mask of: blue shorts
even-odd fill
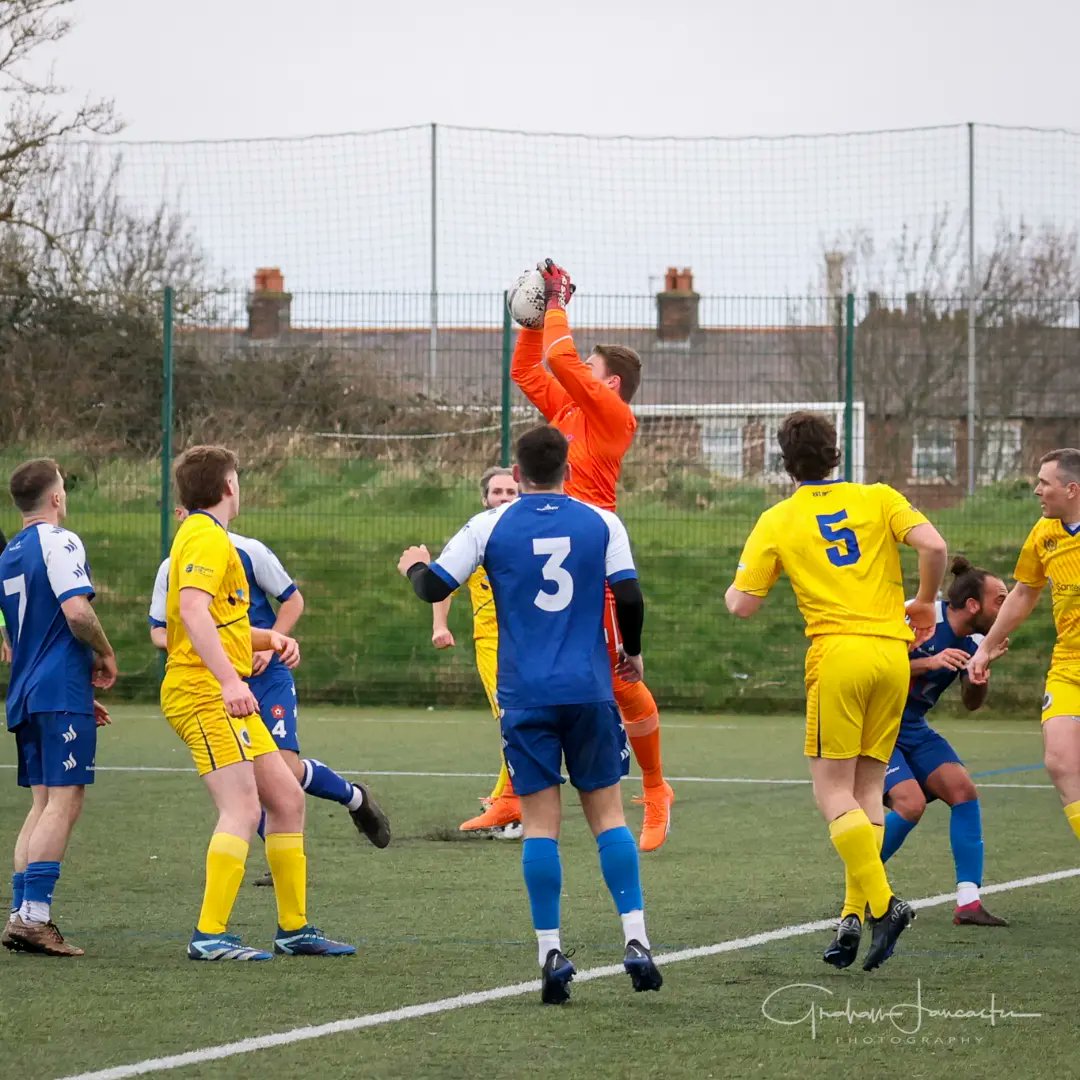
[[[617,707],[613,701],[525,709],[513,708],[503,710],[501,720],[504,751],[515,794],[528,795],[562,783],[561,766],[564,755],[571,784],[579,791],[594,791],[617,784],[629,771],[629,746]]]
[[[294,679],[288,668],[279,662],[272,664],[260,675],[247,679],[248,684],[259,704],[261,717],[279,749],[299,752],[297,728],[298,712],[297,697]]]
[[[902,722],[894,750],[887,765],[884,788],[886,795],[895,785],[908,780],[915,780],[929,800],[937,797],[926,790],[926,780],[937,768],[946,763],[962,763],[960,757],[948,741],[924,720],[916,723]]]
[[[24,787],[39,786],[54,787],[88,785],[94,783],[97,731],[96,720],[92,714],[62,712],[31,714],[15,731],[18,761],[18,785]]]

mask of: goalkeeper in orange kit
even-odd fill
[[[521,329],[513,355],[512,378],[550,424],[565,435],[570,445],[566,493],[586,503],[614,512],[616,508],[616,487],[625,454],[632,442],[638,424],[629,405],[641,381],[641,361],[636,351],[621,345],[597,345],[584,363],[576,352],[564,309],[574,288],[566,271],[547,260],[538,267],[544,277],[546,310],[543,329]],[[658,705],[643,682],[626,683],[614,672],[620,645],[610,589],[605,610],[605,631],[613,672],[614,695],[643,778],[644,821],[639,843],[641,851],[655,850],[663,844],[669,831],[673,794],[662,773]]]

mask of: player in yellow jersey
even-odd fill
[[[486,572],[481,565],[467,580],[473,612],[473,630],[476,664],[490,707],[497,722],[501,717],[496,693],[498,642],[498,630],[492,593]],[[462,823],[460,831],[482,833],[504,839],[519,839],[522,835],[520,801],[514,792],[505,761],[502,757],[500,772],[492,793],[483,800],[484,809],[481,814]],[[482,504],[490,510],[516,499],[518,486],[509,467],[495,466],[485,471],[480,480]],[[447,623],[452,597],[433,605],[433,626],[432,643],[437,650],[454,646],[455,641]]]
[[[996,649],[1030,616],[1044,589],[1049,583],[1057,638],[1046,679],[1042,707],[1042,725],[1045,767],[1058,792],[1072,830],[1080,839],[1080,448],[1062,448],[1042,456],[1035,489],[1044,517],[1033,526],[1020,552],[1014,572],[1016,584],[1004,602],[992,628],[987,633],[967,668],[973,686],[987,682],[989,665]]]
[[[828,479],[840,461],[835,428],[825,416],[797,411],[783,421],[778,435],[785,468],[797,485],[794,494],[762,513],[747,541],[725,603],[732,614],[746,619],[756,613],[783,570],[789,578],[810,639],[805,665],[807,696],[805,753],[808,758],[816,803],[829,826],[830,837],[845,866],[845,901],[837,936],[823,958],[838,967],[850,966],[857,955],[866,905],[871,909],[873,932],[863,969],[874,969],[890,956],[899,934],[915,919],[912,907],[892,893],[880,855],[884,828],[883,787],[886,766],[895,744],[910,681],[909,648],[931,636],[936,622],[935,600],[946,566],[946,544],[932,525],[900,493],[883,484],[867,485]],[[919,553],[919,591],[907,612],[898,545],[903,541]]]
[[[289,668],[300,660],[296,641],[274,631],[252,628],[249,618],[250,592],[241,559],[226,530],[239,511],[240,496],[237,455],[222,446],[195,446],[179,457],[174,473],[180,501],[189,512],[172,543],[166,606],[167,667],[161,689],[161,710],[188,748],[217,808],[218,820],[207,853],[203,903],[187,954],[193,960],[270,960],[272,953],[244,946],[226,927],[244,874],[249,841],[266,809],[265,851],[273,877],[278,916],[274,952],[288,955],[350,955],[355,947],[331,940],[309,924],[306,915],[306,860],[303,847],[304,793],[260,717],[258,703],[244,679],[252,673],[253,649],[276,651]]]

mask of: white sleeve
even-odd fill
[[[627,530],[616,514],[594,507],[602,517],[608,529],[608,539],[605,556],[605,572],[607,581],[611,584],[638,576],[632,554]]]
[[[167,557],[160,565],[156,575],[148,617],[150,625],[156,627],[164,627],[166,623],[167,597],[170,561]]]
[[[499,515],[499,510],[485,511],[471,519],[445,545],[438,559],[430,568],[446,583],[456,589],[461,586],[482,563],[488,539],[494,524]]]
[[[50,585],[58,601],[62,602],[76,595],[95,595],[84,548],[81,539],[74,533],[57,527],[43,529],[40,534],[40,542]]]
[[[272,550],[265,544],[256,540],[246,540],[244,546],[251,560],[256,583],[265,593],[281,602],[296,591],[296,585]]]

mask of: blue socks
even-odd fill
[[[955,865],[957,882],[967,882],[981,887],[982,882],[984,853],[979,800],[975,799],[952,807],[950,821],[950,839]]]
[[[562,881],[562,871],[557,840],[548,838],[529,838],[524,840],[522,848],[522,868],[531,908],[534,930],[556,930],[560,925],[560,905]]]
[[[306,793],[315,797],[335,802],[348,806],[354,797],[354,786],[320,761],[313,759],[302,759],[304,775],[301,785]]]
[[[30,862],[23,875],[23,901],[21,907],[21,916],[34,922],[45,923],[51,920],[50,909],[54,891],[60,875],[61,863],[51,862]]]
[[[898,850],[910,832],[916,827],[917,823],[909,821],[891,809],[886,816],[884,826],[884,837],[881,858],[884,863]]]
[[[14,872],[12,876],[12,890],[11,909],[12,913],[18,912],[21,907],[24,897],[24,872]]]
[[[602,874],[620,915],[644,909],[640,875],[638,849],[632,834],[625,825],[602,832],[596,837]]]

